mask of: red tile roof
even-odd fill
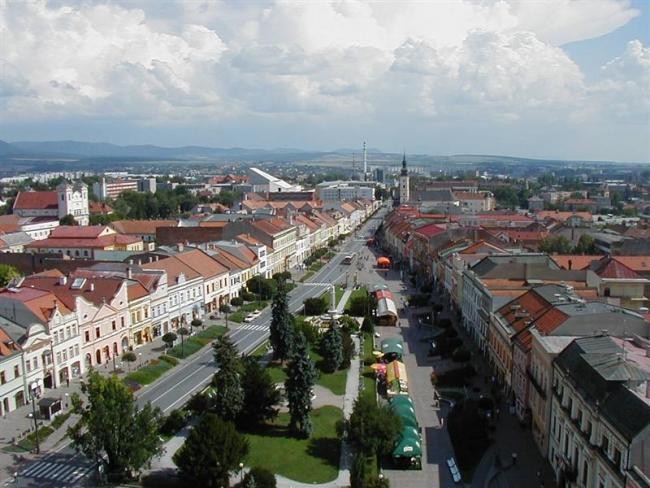
[[[588,268],[590,264],[601,259],[602,259],[603,255],[553,255],[549,256],[563,269],[582,270]],[[571,266],[569,266],[569,261],[571,261]]]
[[[73,272],[66,280],[65,284],[60,283],[60,277],[53,276],[33,275],[26,277],[21,285],[21,289],[31,287],[52,292],[69,310],[75,310],[75,298],[79,296],[98,306],[104,303],[111,302],[116,296],[125,280],[121,277],[105,276],[100,275],[89,277],[84,273],[78,275]],[[76,277],[85,278],[82,285],[73,289],[72,287]]]
[[[173,220],[118,220],[111,223],[110,226],[119,233],[124,234],[141,235],[148,234],[156,235],[156,229],[160,227],[177,227],[178,225],[177,221]]]
[[[614,256],[614,259],[619,262],[631,269],[637,272],[650,272],[650,256]]]
[[[117,245],[126,245],[141,242],[140,238],[118,234],[112,234],[96,238],[47,238],[42,240],[38,240],[26,245],[25,248],[36,249],[41,249],[48,248],[53,249],[57,248],[62,249],[86,248],[97,249],[103,249]]]
[[[14,354],[19,352],[21,349],[18,343],[16,343],[0,326],[0,356],[4,357],[8,357]]]
[[[106,226],[102,225],[86,226],[74,226],[62,225],[64,226],[59,226],[51,231],[50,236],[52,238],[70,238],[74,239],[81,238],[96,238],[102,235],[113,233],[115,232]]]
[[[21,210],[24,209],[58,210],[58,195],[56,191],[33,191],[31,192],[19,192],[16,198],[13,208]]]
[[[0,232],[7,233],[15,232],[20,230],[19,217],[16,215],[10,214],[12,215],[4,215],[0,216]]]
[[[644,279],[642,276],[624,264],[609,256],[607,256],[598,261],[594,262],[590,265],[590,269],[596,273],[600,278],[611,279]]]
[[[445,232],[445,229],[435,224],[431,223],[432,224],[427,224],[420,227],[416,228],[414,232],[422,235],[428,237],[432,237],[440,234]]]

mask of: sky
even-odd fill
[[[279,1],[127,0],[120,1],[0,0],[0,140],[83,140],[121,144],[198,145],[221,147],[327,149],[372,147],[387,151],[437,155],[490,154],[545,158],[650,162],[650,0],[452,0],[367,2],[358,0]]]

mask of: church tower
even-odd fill
[[[400,205],[408,203],[410,198],[409,183],[409,178],[406,160],[404,152],[402,163],[402,167],[399,178],[399,201]]]

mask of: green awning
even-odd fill
[[[395,405],[391,404],[391,408],[400,418],[402,422],[403,426],[408,426],[417,428],[418,425],[414,410],[409,406],[405,404],[397,404]]]
[[[420,438],[409,434],[410,435],[402,436],[393,449],[392,454],[393,457],[421,457],[422,453],[421,442]]]
[[[403,351],[404,349],[402,340],[398,338],[388,338],[381,341],[381,352],[385,354],[397,354],[401,356],[403,355]]]
[[[390,404],[393,405],[407,405],[410,407],[414,408],[414,404],[413,401],[410,396],[406,395],[397,395],[390,400]]]

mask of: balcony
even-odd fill
[[[545,391],[540,384],[539,384],[529,368],[528,369],[527,367],[526,372],[531,384],[540,397],[546,400],[546,393]]]

